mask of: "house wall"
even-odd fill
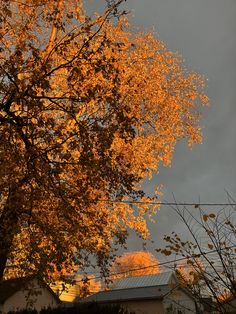
[[[189,314],[196,313],[196,309],[194,300],[187,294],[184,291],[175,289],[171,294],[170,294],[165,297],[163,302],[165,310],[164,314],[165,313],[178,314]]]
[[[161,314],[165,313],[164,310],[163,306],[161,301],[157,300],[146,300],[140,301],[134,300],[136,301],[131,301],[121,302],[122,307],[126,309],[130,312],[135,312],[135,314]]]
[[[6,313],[10,311],[13,311],[25,309],[35,309],[39,312],[42,308],[46,308],[49,307],[54,308],[58,306],[58,302],[57,301],[49,291],[44,287],[40,287],[37,281],[38,280],[33,280],[31,285],[30,283],[30,285],[29,289],[20,291],[17,292],[8,299],[6,300],[1,309],[2,313]]]

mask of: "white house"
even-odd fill
[[[190,314],[197,312],[195,299],[189,292],[181,287],[180,286],[177,278],[173,272],[169,271],[158,274],[123,278],[118,280],[113,287],[112,290],[102,291],[88,297],[80,302],[116,303],[120,304],[130,312],[134,312],[137,314],[162,314],[166,313],[179,314]]]
[[[19,278],[7,280],[0,282],[0,313],[6,313],[10,311],[16,311],[26,309],[35,309],[39,311],[44,308],[49,308],[47,307],[55,308],[59,306],[60,302],[56,294],[51,290],[49,286],[44,283],[44,282],[33,277],[26,277],[24,278]]]

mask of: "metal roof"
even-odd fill
[[[151,275],[140,276],[136,276],[124,278],[117,280],[111,290],[107,291],[101,291],[95,294],[90,296],[81,302],[110,302],[114,301],[118,302],[123,300],[146,299],[160,299],[170,292],[171,288],[171,284],[177,281],[175,276],[172,271],[168,271],[163,273]]]
[[[107,291],[102,291],[90,296],[83,300],[81,301],[84,302],[112,302],[116,301],[117,302],[121,301],[134,300],[139,299],[137,300],[146,299],[161,299],[167,294],[170,292],[171,288],[166,285],[163,286],[155,287],[130,288],[128,289],[119,289]]]
[[[112,288],[112,290],[120,289],[139,288],[144,287],[159,286],[166,285],[170,284],[171,281],[176,281],[174,273],[171,271],[167,271],[169,272],[164,272],[162,273],[149,275],[128,277],[117,280]]]

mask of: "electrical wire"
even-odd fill
[[[142,270],[159,266],[169,265],[168,264],[174,263],[185,260],[189,260],[189,259],[201,256],[203,256],[214,253],[218,253],[216,249],[208,251],[196,254],[187,257],[183,257],[176,259],[172,260],[158,263],[147,266],[131,269],[127,271],[125,271],[110,273],[109,276],[95,276],[92,278],[86,278],[86,281],[97,279],[109,278],[110,277],[114,276],[128,273],[133,272],[138,270]],[[221,249],[221,251],[227,250],[236,247],[236,245],[232,245],[232,246]],[[84,280],[82,279],[80,280],[74,280],[77,282],[83,282]]]
[[[117,203],[126,204],[138,204],[151,205],[170,206],[193,206],[197,208],[197,207],[204,206],[236,206],[236,203],[200,203],[196,202],[186,203],[182,202],[178,203],[179,202],[175,202],[163,201],[165,202],[159,201],[132,201],[126,200],[128,201],[116,200],[98,200],[97,202]]]

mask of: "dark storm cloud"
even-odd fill
[[[204,135],[203,144],[195,147],[190,152],[182,142],[178,145],[170,168],[161,168],[159,174],[155,175],[153,180],[145,184],[146,191],[151,192],[159,182],[164,185],[164,199],[172,200],[172,192],[180,202],[197,202],[198,198],[203,202],[226,202],[226,190],[236,198],[236,103],[236,63],[235,59],[236,53],[236,0],[228,0],[129,0],[127,6],[131,9],[133,17],[132,22],[142,29],[155,29],[160,39],[166,42],[170,50],[179,52],[184,58],[188,68],[199,72],[207,77],[207,93],[210,97],[211,107],[203,110],[202,124]],[[176,219],[170,210],[163,207],[157,217],[157,223],[150,226],[153,239],[158,241],[164,233],[168,233],[177,228]],[[138,246],[132,236],[130,240],[130,249]]]

